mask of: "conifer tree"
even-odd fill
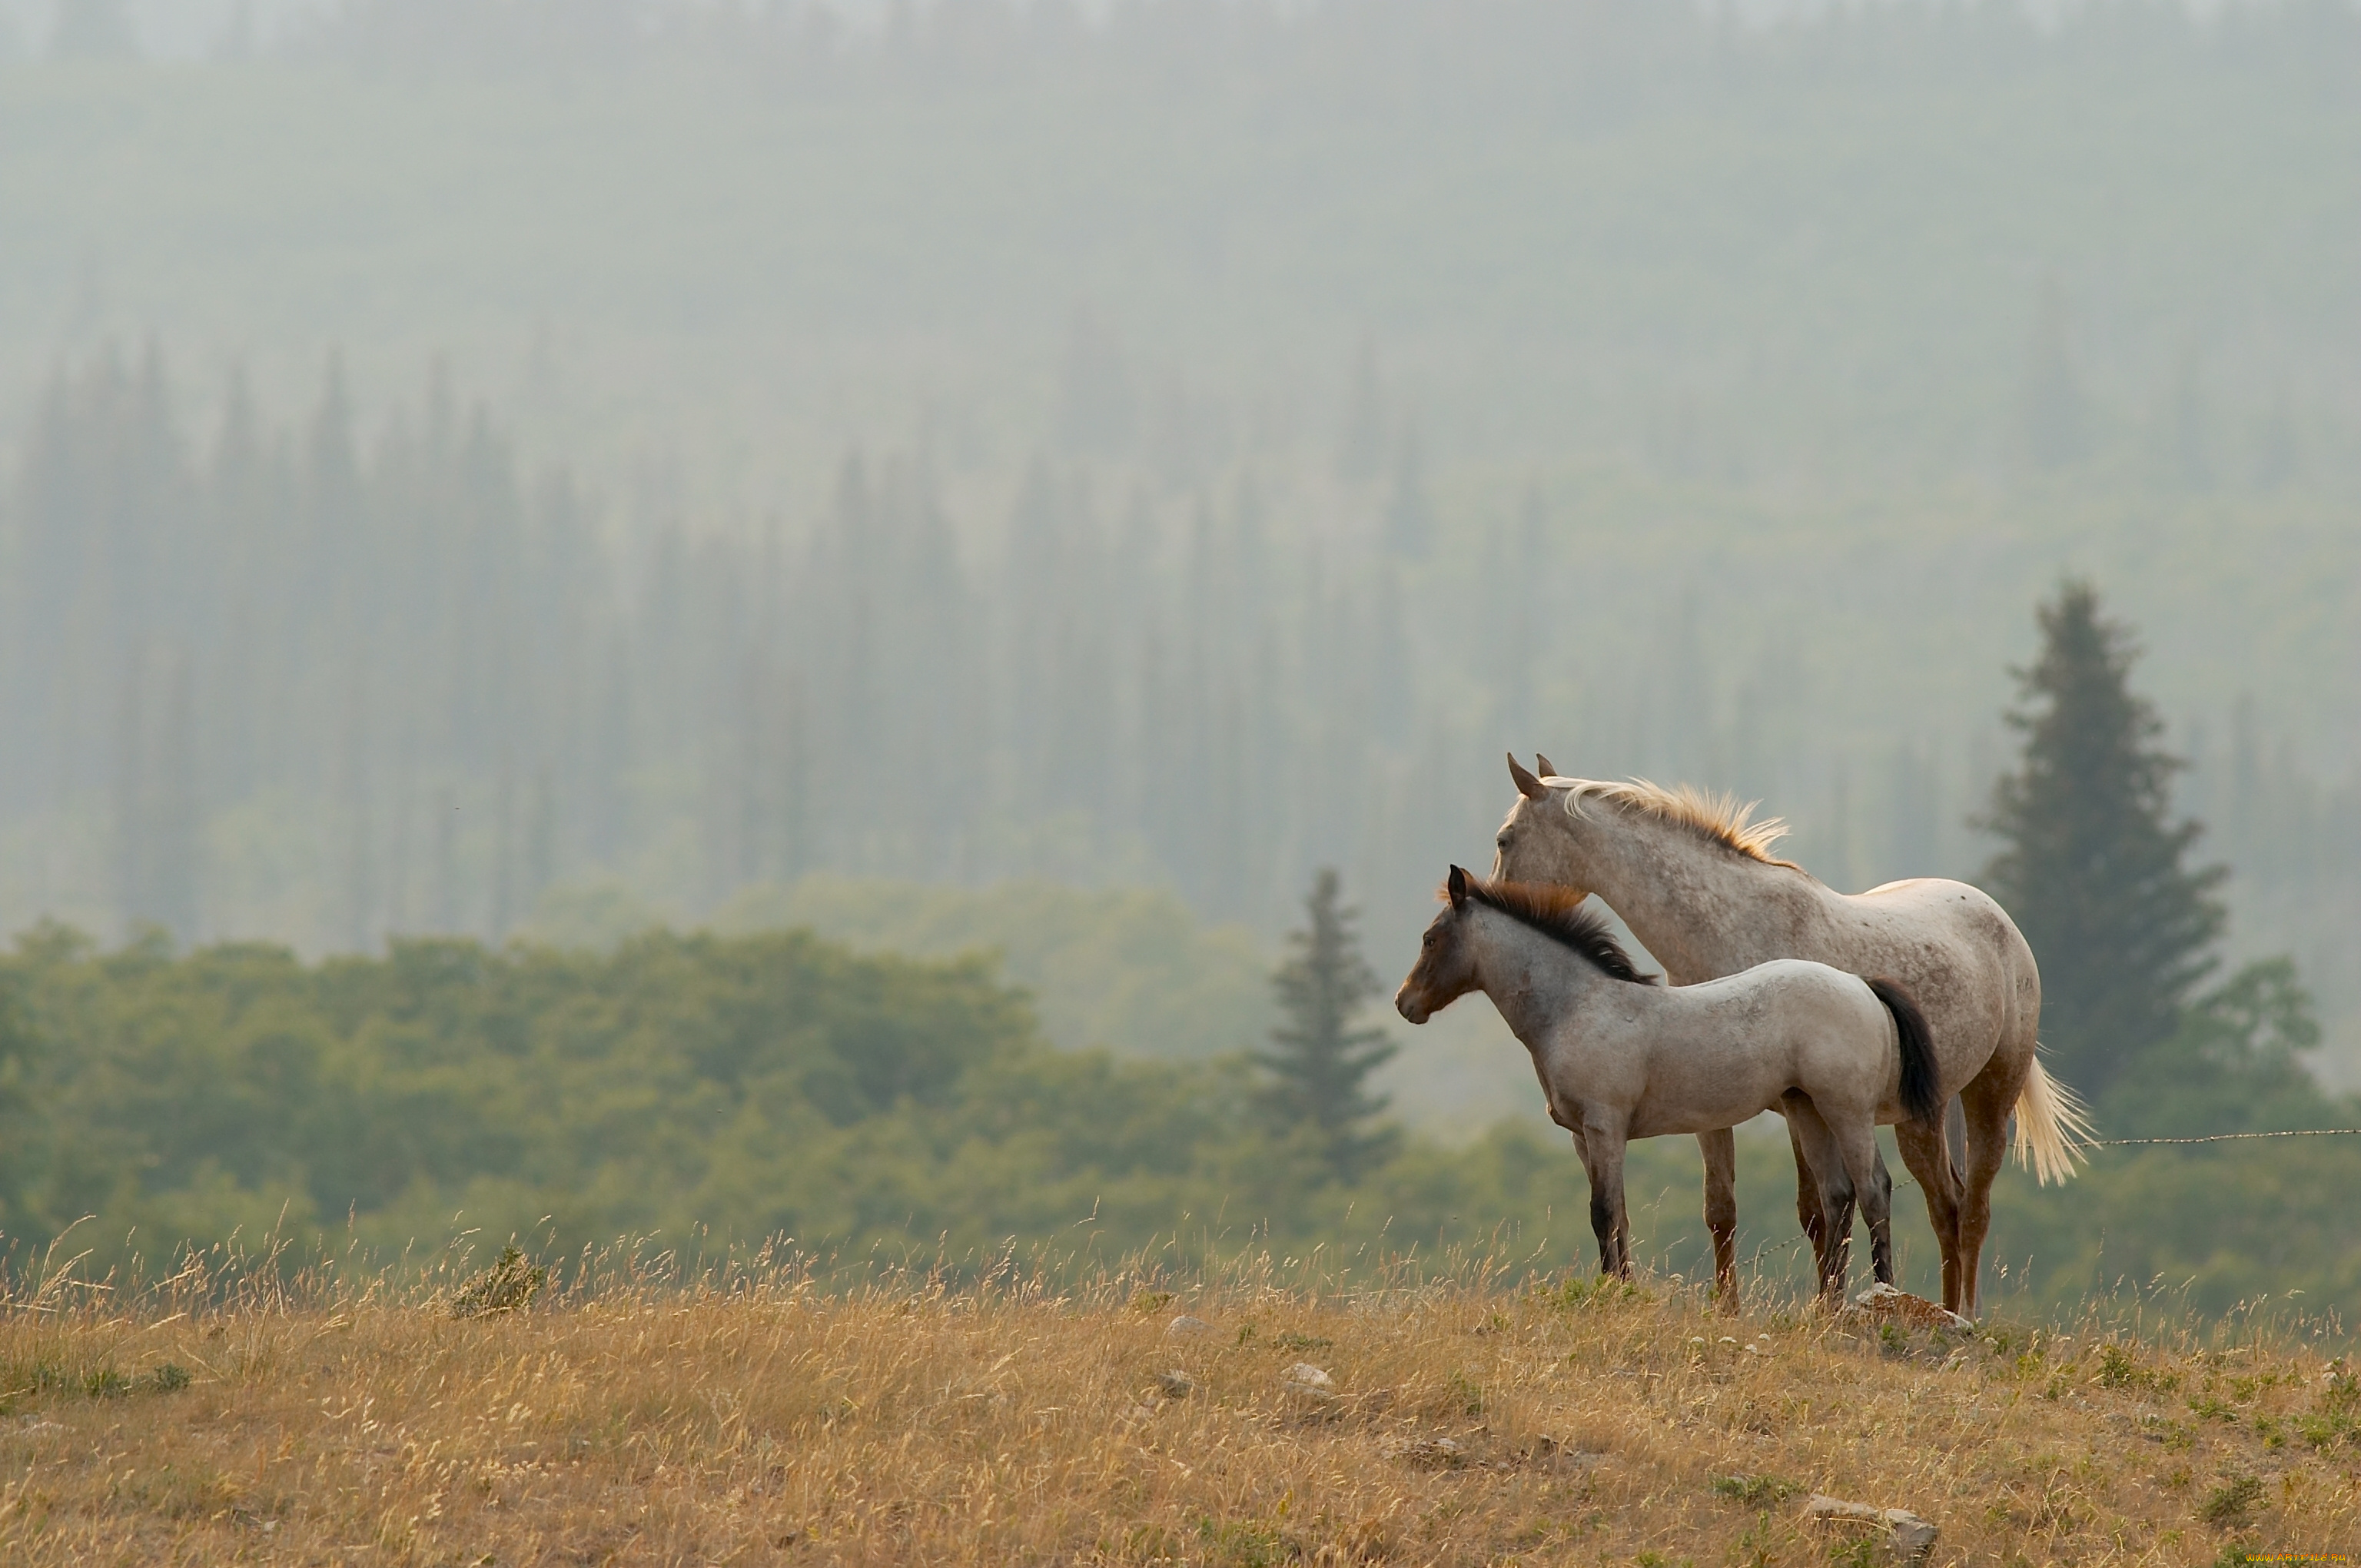
[[[1378,981],[1361,956],[1354,928],[1355,913],[1340,905],[1340,883],[1335,870],[1319,870],[1305,903],[1310,924],[1289,937],[1291,952],[1272,981],[1286,1022],[1271,1035],[1273,1048],[1255,1057],[1268,1076],[1258,1098],[1266,1116],[1279,1131],[1312,1130],[1334,1173],[1350,1181],[1389,1154],[1399,1137],[1394,1128],[1372,1124],[1388,1106],[1384,1098],[1369,1091],[1367,1078],[1399,1049],[1377,1029],[1353,1026],[1356,1015],[1378,988]]]
[[[1998,781],[1985,826],[2005,842],[1984,873],[1985,884],[2010,912],[2034,949],[2042,978],[2041,1035],[2066,1080],[2089,1095],[2102,1094],[2174,1034],[2191,988],[2215,962],[2208,951],[2226,918],[2214,891],[2226,872],[2183,863],[2202,826],[2169,820],[2170,780],[2184,763],[2157,744],[2163,726],[2149,702],[2131,692],[2127,676],[2136,653],[2127,629],[2103,617],[2096,590],[2070,579],[2037,613],[2044,646],[2032,666],[2015,672],[2023,702],[2007,721],[2026,737],[2021,767]]]

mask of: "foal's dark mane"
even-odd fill
[[[1564,889],[1545,884],[1481,881],[1470,875],[1465,883],[1468,896],[1573,950],[1612,978],[1639,984],[1657,984],[1660,978],[1639,970],[1612,931],[1606,915],[1589,907],[1586,899]]]

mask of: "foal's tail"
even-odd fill
[[[2074,1176],[2079,1146],[2090,1146],[2095,1134],[2085,1104],[2071,1088],[2048,1077],[2037,1058],[2032,1063],[2015,1111],[2016,1124],[2014,1145],[2020,1165],[2031,1164],[2040,1185],[2063,1181]]]
[[[1901,1099],[1909,1118],[1938,1125],[1944,1104],[1929,1026],[1911,993],[1894,979],[1869,976],[1866,983],[1893,1016],[1897,1026],[1901,1071]]]

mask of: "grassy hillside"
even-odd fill
[[[57,1282],[0,1320],[0,1556],[25,1566],[96,1561],[471,1563],[1158,1563],[1260,1568],[1289,1563],[1815,1563],[1878,1561],[1878,1539],[1803,1518],[1806,1492],[1912,1510],[1941,1530],[1928,1562],[2235,1563],[2252,1550],[2334,1550],[2361,1536],[2361,1394],[2335,1343],[2285,1327],[2198,1334],[2170,1321],[2088,1319],[2060,1331],[1994,1322],[1957,1336],[1786,1309],[1723,1317],[1682,1287],[1510,1284],[1498,1259],[1433,1272],[1329,1256],[1316,1268],[1263,1255],[1211,1273],[1146,1261],[1051,1289],[1014,1268],[971,1290],[891,1272],[832,1291],[802,1264],[774,1262],[680,1284],[620,1255],[587,1259],[572,1285],[511,1312],[454,1312],[519,1298],[440,1267],[408,1286],[324,1266],[288,1289],[209,1283],[218,1251],[128,1300]]]

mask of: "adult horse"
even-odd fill
[[[1857,1194],[1871,1232],[1875,1278],[1891,1285],[1890,1181],[1877,1156],[1875,1124],[1941,1114],[1927,1024],[1905,989],[1883,978],[1865,980],[1811,960],[1778,959],[1720,981],[1666,990],[1635,969],[1598,911],[1577,892],[1553,886],[1477,882],[1454,865],[1443,890],[1447,906],[1424,932],[1418,959],[1396,993],[1397,1010],[1414,1025],[1472,989],[1485,992],[1531,1056],[1553,1119],[1571,1132],[1591,1185],[1591,1215],[1604,1274],[1629,1274],[1630,1245],[1622,1173],[1626,1144],[1633,1138],[1723,1128],[1770,1109],[1781,1109],[1811,1162],[1833,1244],[1821,1256],[1821,1293],[1830,1308],[1844,1303],[1851,1209]]]
[[[1966,1169],[1954,1166],[1939,1119],[1908,1120],[1894,1126],[1902,1158],[1920,1184],[1941,1253],[1944,1306],[1971,1318],[1977,1314],[1981,1253],[1990,1227],[1990,1188],[2007,1155],[2009,1115],[2016,1115],[2015,1148],[2044,1184],[2072,1175],[2075,1143],[2089,1136],[2079,1100],[2048,1076],[2035,1056],[2041,989],[2033,953],[2006,913],[1982,891],[1956,881],[1915,878],[1846,896],[1768,851],[1784,827],[1749,819],[1751,809],[1691,789],[1559,777],[1543,758],[1541,778],[1508,759],[1519,795],[1497,837],[1493,879],[1548,883],[1602,897],[1680,986],[1708,981],[1780,958],[1811,959],[1853,973],[1890,974],[1911,991],[1930,1024],[1943,1099],[1958,1095],[1964,1118]],[[1734,1142],[1728,1129],[1698,1135],[1706,1168],[1706,1220],[1713,1236],[1718,1280],[1726,1293],[1734,1289]],[[1798,1169],[1798,1215],[1820,1254],[1834,1244],[1797,1131],[1791,1124]]]

